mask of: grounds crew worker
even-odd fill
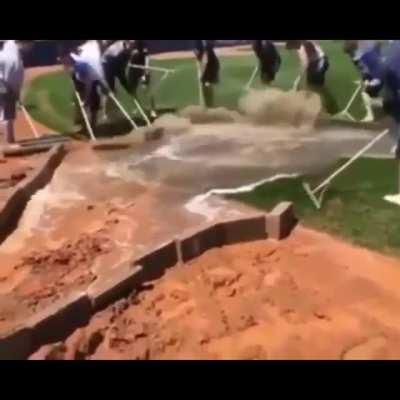
[[[214,49],[215,45],[215,40],[196,40],[194,49],[195,55],[200,65],[201,69],[201,75],[200,79],[202,84],[202,88],[204,95],[205,102],[208,107],[213,107],[213,85],[218,84],[220,79],[219,72],[220,74],[220,63]]]
[[[253,43],[253,49],[259,61],[259,66],[261,77],[261,81],[265,84],[271,83],[275,78],[276,75],[279,71],[281,64],[281,58],[279,53],[275,45],[272,41],[266,40],[255,40]]]
[[[82,93],[79,93],[83,102],[85,108],[89,109],[91,127],[95,131],[97,124],[97,117],[100,107],[102,95],[107,95],[109,89],[106,81],[102,63],[100,46],[98,42],[93,40],[85,43],[75,52],[71,53],[67,59],[67,65],[71,66],[73,71],[72,72],[76,87]]]
[[[346,41],[345,46],[345,50],[350,56],[353,62],[359,70],[361,74],[365,92],[372,98],[377,98],[383,86],[382,77],[383,70],[382,55],[381,42],[374,40],[361,40],[359,41]]]
[[[0,43],[0,121],[5,128],[6,143],[15,143],[14,122],[16,118],[16,113],[17,105],[20,99],[20,95],[24,79],[24,68],[21,54],[16,41],[14,40],[2,40]]]
[[[393,40],[384,51],[382,50],[379,43],[357,43],[353,48],[354,59],[363,74],[364,78],[369,81],[369,88],[372,95],[377,96],[382,92],[383,104],[383,108],[386,114],[392,118],[393,122],[392,126],[390,130],[390,134],[396,143],[392,150],[394,152],[396,159],[400,159],[400,40]]]
[[[129,41],[118,40],[108,46],[104,51],[102,55],[102,59],[105,77],[110,89],[115,93],[115,83],[118,79],[120,83],[129,93],[129,86],[126,73],[126,69],[130,56]]]
[[[382,76],[383,84],[382,90],[383,104],[383,109],[393,120],[393,124],[390,132],[392,137],[397,142],[393,150],[395,154],[396,159],[400,159],[400,40],[393,40],[390,44],[382,56],[383,68]]]
[[[310,40],[303,40],[299,49],[298,52],[301,64],[306,72],[307,79],[307,83],[312,86],[320,87],[324,86],[325,80],[325,75],[329,68],[329,62],[328,58],[323,51],[316,41]]]
[[[149,49],[148,48],[145,40],[132,40],[134,41],[129,41],[130,57],[129,63],[135,65],[141,66],[142,68],[129,67],[128,72],[128,79],[130,91],[131,94],[136,97],[137,91],[140,85],[147,89],[151,88],[150,87],[151,81],[151,74],[149,69],[145,67],[149,67],[150,59]],[[151,106],[150,115],[152,119],[156,119],[157,115],[154,96],[150,92],[150,102]]]
[[[220,63],[214,49],[215,47],[215,40],[195,40],[195,54],[202,67],[202,73],[201,80],[204,86],[208,87],[213,84],[218,84],[219,82]]]

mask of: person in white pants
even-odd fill
[[[17,42],[14,40],[4,40],[0,42],[0,122],[5,128],[6,143],[15,143],[14,122],[16,118],[17,105],[20,99],[20,95],[24,80],[24,68],[21,54]]]
[[[90,41],[79,47],[77,51],[69,54],[64,61],[68,69],[72,67],[72,74],[74,79],[79,85],[76,89],[81,96],[85,107],[90,113],[90,123],[93,130],[95,130],[97,125],[97,116],[100,109],[101,101],[101,97],[107,94],[109,90],[105,76],[102,62],[100,44],[96,41]]]

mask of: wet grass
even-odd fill
[[[364,158],[356,161],[352,166],[336,179],[326,192],[321,210],[317,211],[302,187],[302,179],[286,179],[263,185],[249,193],[235,195],[229,197],[268,211],[281,201],[292,201],[295,205],[296,212],[303,224],[333,234],[340,236],[358,245],[389,254],[400,256],[400,207],[384,201],[383,197],[388,194],[395,194],[398,190],[397,186],[398,176],[398,164],[392,160],[372,159]],[[313,188],[330,174],[310,177],[306,178]],[[338,165],[342,165],[345,160],[341,160]]]
[[[69,132],[73,130],[74,106],[73,87],[70,78],[63,72],[56,72],[40,77],[33,81],[27,91],[24,102],[31,111],[35,119],[55,130],[61,132]],[[199,99],[196,64],[193,58],[192,59],[171,60],[153,61],[153,65],[169,68],[173,68],[177,71],[161,82],[162,73],[157,72],[153,73],[153,83],[158,89],[156,98],[157,107],[163,110],[176,110],[191,104],[199,104]],[[331,67],[327,74],[326,87],[320,93],[323,99],[323,103],[330,114],[334,114],[344,108],[356,87],[354,81],[360,78],[358,73],[348,57],[343,51],[341,42],[335,41],[322,41],[322,45],[330,58]],[[221,57],[221,83],[216,86],[214,94],[215,105],[235,109],[254,68],[256,60],[253,55],[236,57]],[[294,51],[281,50],[282,66],[273,86],[288,90],[292,88],[295,80],[299,73],[298,59]],[[140,119],[138,114],[134,112],[135,107],[129,95],[123,90],[118,90],[119,99],[129,112]],[[361,119],[366,114],[359,95],[350,111],[356,119]],[[118,126],[123,118],[116,107],[111,107],[110,113],[113,121]],[[149,97],[145,90],[140,90],[138,96],[145,107],[149,108]],[[257,76],[252,87],[257,88],[264,87]],[[110,135],[117,131],[111,128]],[[300,88],[305,86],[303,81]]]

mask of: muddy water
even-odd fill
[[[62,239],[62,234],[77,225],[78,210],[91,203],[127,203],[142,195],[151,188],[158,191],[158,209],[178,208],[190,202],[193,198],[215,189],[232,189],[267,179],[277,174],[297,174],[315,172],[332,164],[344,152],[350,153],[360,147],[371,137],[371,133],[363,131],[333,130],[315,131],[311,129],[275,128],[246,124],[206,124],[192,126],[187,134],[167,135],[162,141],[149,143],[127,150],[100,153],[96,155],[88,149],[72,152],[56,173],[50,185],[35,195],[29,203],[16,232],[5,242],[0,251],[13,252],[23,247],[26,241],[34,242],[38,232],[60,231],[60,223],[64,224],[60,234],[56,234],[55,242]],[[63,222],[70,211],[76,209],[76,213]],[[94,220],[101,215],[91,212]],[[99,224],[93,221],[93,229]]]
[[[234,188],[264,179],[280,173],[289,174],[318,172],[335,162],[343,152],[351,152],[358,149],[371,137],[371,133],[364,131],[351,131],[327,130],[317,133],[305,130],[301,132],[283,128],[269,128],[235,124],[209,125],[193,126],[189,134],[169,137],[163,140],[158,147],[152,149],[146,154],[126,154],[122,157],[114,155],[115,159],[111,163],[107,172],[109,176],[135,181],[157,183],[186,192],[189,196],[203,193],[215,188]]]
[[[371,133],[364,131],[335,130],[331,129],[318,132],[310,130],[297,131],[290,128],[273,128],[259,127],[242,124],[210,124],[195,126],[186,134],[166,136],[162,141],[149,143],[139,148],[95,154],[87,149],[71,153],[56,173],[52,182],[31,199],[17,229],[1,247],[0,252],[10,253],[23,249],[28,241],[30,245],[43,247],[43,236],[49,236],[46,245],[60,242],[64,235],[78,230],[80,210],[93,204],[128,204],[148,192],[150,188],[158,199],[155,214],[161,210],[177,210],[188,204],[184,211],[196,215],[193,199],[200,205],[201,196],[215,189],[232,189],[262,181],[278,174],[298,174],[316,172],[334,163],[343,152],[351,153],[359,148],[371,137]],[[91,212],[89,217],[85,215],[85,230],[98,229],[101,213]],[[198,216],[204,217],[204,212],[197,212]]]

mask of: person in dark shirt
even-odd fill
[[[201,89],[203,93],[203,97],[207,107],[211,107],[214,105],[213,94],[213,85],[219,84],[220,76],[220,63],[214,49],[215,45],[215,40],[196,40],[194,51],[195,55],[200,67],[200,73]]]
[[[280,68],[281,64],[281,58],[279,53],[276,47],[272,41],[266,40],[255,40],[253,43],[253,49],[259,61],[259,65],[260,71],[261,81],[265,84],[271,83],[274,79]]]

